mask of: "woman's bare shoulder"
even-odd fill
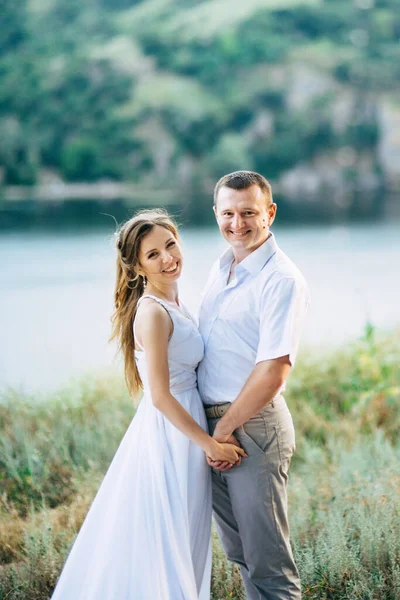
[[[162,304],[151,298],[144,298],[139,304],[135,318],[135,322],[136,330],[139,335],[147,331],[157,331],[159,334],[164,328],[168,329],[169,335],[172,328],[172,321],[169,312]]]

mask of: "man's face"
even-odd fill
[[[225,239],[232,246],[236,259],[241,260],[261,245],[268,238],[269,228],[275,218],[276,204],[272,204],[268,209],[266,196],[256,184],[244,190],[236,190],[223,186],[219,191],[214,210],[220,231]]]

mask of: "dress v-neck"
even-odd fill
[[[160,301],[166,305],[166,307],[167,307],[177,312],[183,317],[190,320],[191,322],[195,323],[194,319],[193,319],[183,303],[180,303],[180,305],[173,306],[167,301],[163,298],[157,296],[153,294],[145,294],[139,299],[141,300],[147,297],[150,298],[157,300],[155,301]],[[185,312],[182,311],[180,307],[182,307],[183,308]]]

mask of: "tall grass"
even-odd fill
[[[400,470],[400,445],[394,447],[381,432],[377,432],[368,439],[360,436],[349,449],[342,448],[339,440],[330,440],[328,451],[309,443],[303,444],[304,459],[297,467],[291,478],[291,517],[292,539],[306,598],[400,599]]]
[[[400,447],[398,436],[400,429],[400,343],[397,334],[379,339],[371,328],[367,328],[365,336],[357,343],[333,355],[317,356],[306,353],[291,377],[288,399],[295,421],[298,447],[290,475],[290,516],[292,541],[306,599],[377,599],[397,600],[400,596]],[[72,385],[50,398],[24,397],[8,392],[0,400],[0,562],[0,598],[10,600],[42,600],[49,598],[71,543],[80,526],[103,475],[135,411],[122,382],[118,378],[85,381]],[[242,600],[244,596],[237,568],[227,563],[218,541],[214,535],[212,600]]]
[[[105,471],[125,430],[134,414],[133,406],[121,381],[116,378],[99,380],[84,380],[61,390],[50,398],[44,397],[21,397],[12,392],[6,393],[0,400],[0,476],[2,491],[0,502],[12,507],[23,517],[31,507],[37,508],[44,503],[51,508],[70,501],[74,496],[88,473]]]

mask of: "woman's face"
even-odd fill
[[[142,239],[139,253],[140,273],[146,277],[148,281],[157,285],[164,285],[172,282],[178,279],[182,271],[182,265],[183,259],[180,245],[173,233],[164,227],[157,225]]]

